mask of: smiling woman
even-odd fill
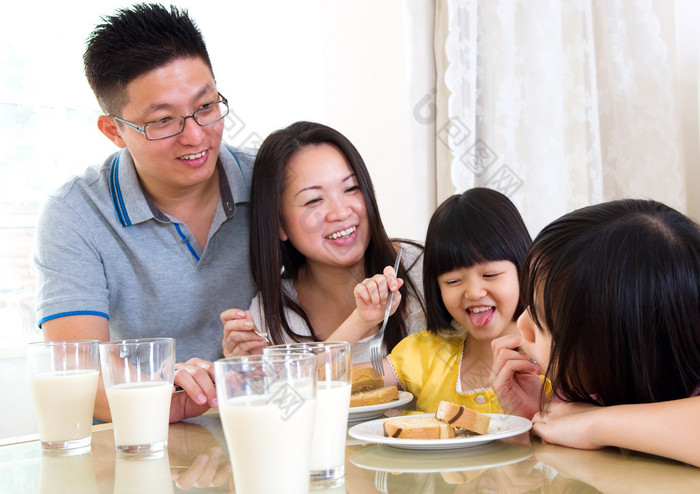
[[[262,144],[255,161],[251,186],[251,268],[259,294],[252,300],[250,313],[235,309],[223,312],[224,332],[223,348],[225,356],[260,352],[265,342],[255,331],[266,333],[273,344],[304,340],[325,341],[341,326],[355,326],[361,337],[353,349],[353,362],[367,362],[369,338],[378,331],[378,323],[366,320],[357,309],[353,291],[357,284],[391,266],[398,244],[390,240],[382,222],[369,173],[357,149],[343,134],[327,126],[311,122],[298,122],[269,135]],[[422,313],[419,248],[414,247],[400,269],[405,283],[399,289],[397,317],[391,318],[384,334],[385,348],[390,350],[406,335],[419,329]]]

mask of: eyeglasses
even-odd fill
[[[170,117],[153,122],[147,123],[142,126],[132,123],[114,115],[110,115],[116,120],[128,126],[144,135],[147,140],[159,140],[175,136],[183,132],[186,119],[191,118],[200,126],[210,125],[219,121],[229,114],[228,100],[219,93],[220,100],[203,106],[191,114],[186,116]]]

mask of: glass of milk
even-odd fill
[[[164,450],[167,446],[170,406],[173,389],[175,354],[175,340],[171,338],[149,338],[145,339],[131,339],[101,343],[99,347],[104,384],[112,418],[116,450],[121,453],[147,454]]]
[[[351,388],[351,347],[349,342],[310,342],[270,346],[263,349],[263,353],[267,355],[283,354],[293,352],[312,353],[317,356],[317,383],[316,418],[314,423],[310,465],[311,481],[328,481],[342,478],[344,474],[347,425]]]
[[[231,462],[236,494],[309,494],[309,465],[313,424],[316,410],[316,355],[309,353],[304,354],[240,356],[215,361],[215,372],[219,411]]]
[[[72,341],[36,342],[28,344],[27,353],[30,375],[30,383],[36,408],[41,446],[44,450],[69,451],[89,447],[91,440],[92,422],[100,365],[98,347],[99,341]]]

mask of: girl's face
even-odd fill
[[[475,338],[481,340],[491,340],[503,334],[512,323],[519,299],[519,283],[516,265],[509,261],[492,261],[457,270],[439,275],[438,282],[443,302],[450,315]]]
[[[527,308],[520,316],[517,321],[517,325],[522,337],[522,341],[521,345],[526,354],[538,364],[542,373],[546,371],[549,364],[550,353],[552,341],[550,332],[539,328],[534,322],[530,313],[530,308]]]
[[[287,163],[285,185],[282,200],[282,229],[279,234],[282,241],[290,240],[297,250],[306,257],[309,262],[338,266],[349,266],[362,261],[369,242],[369,223],[364,199],[353,171],[342,153],[333,145],[324,143],[307,147],[296,153]]]

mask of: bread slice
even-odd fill
[[[400,399],[399,398],[398,390],[396,386],[391,386],[387,387],[384,387],[357,392],[351,394],[350,403],[350,407],[366,406],[387,403]]]
[[[491,417],[485,414],[480,413],[474,410],[446,401],[441,401],[438,406],[435,417],[447,423],[453,427],[462,428],[479,434],[483,434],[487,433]]]
[[[455,432],[454,428],[432,416],[407,416],[399,418],[387,420],[383,421],[383,436],[388,437],[406,439],[443,439],[455,437]]]
[[[352,393],[356,393],[384,387],[384,383],[383,378],[375,373],[371,367],[354,367],[352,370]]]

